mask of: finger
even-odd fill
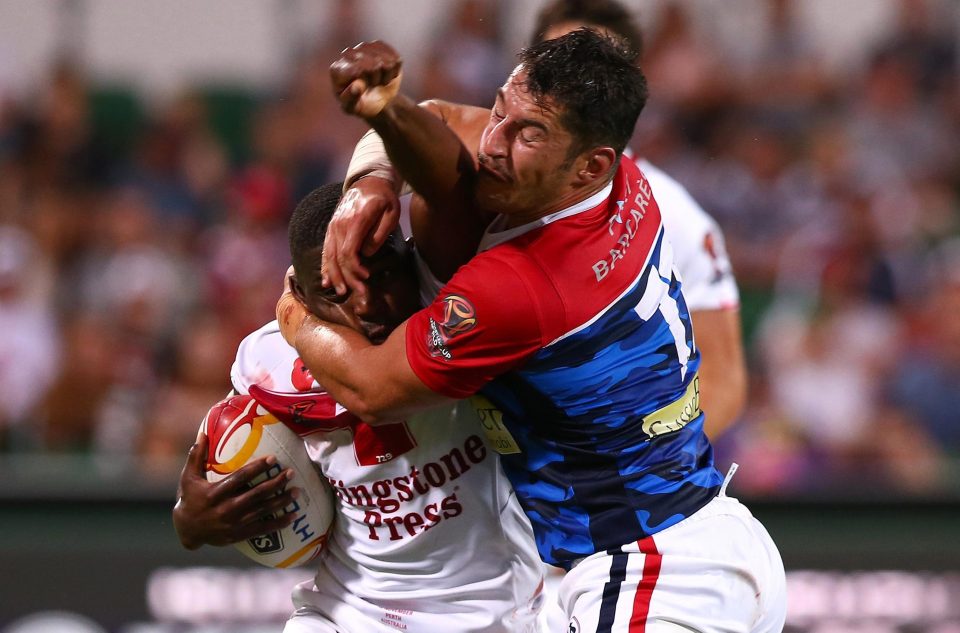
[[[339,294],[343,294],[346,289],[341,262],[343,247],[340,227],[342,223],[335,215],[328,226],[327,233],[325,237],[322,256],[322,269],[326,266],[326,287],[333,287]]]
[[[385,68],[381,80],[383,85],[385,85],[399,76],[402,69],[402,61],[400,58],[396,58],[389,66]]]
[[[354,292],[362,294],[366,293],[365,281],[369,276],[369,270],[361,263],[360,254],[362,244],[368,234],[373,227],[371,219],[362,214],[354,214],[352,219],[344,219],[342,234],[339,239],[338,256],[338,264],[342,278],[343,287],[338,287],[338,293],[342,294],[347,291],[347,287]]]
[[[265,473],[277,463],[276,457],[270,455],[245,465],[218,483],[211,497],[217,501],[237,496],[248,489],[255,478]],[[283,479],[284,471],[256,486],[278,479]]]
[[[263,520],[278,514],[296,514],[293,512],[286,512],[286,508],[295,509],[294,502],[301,496],[301,490],[294,488],[279,495],[263,501],[255,506],[251,506],[243,509],[243,513],[237,523],[242,525],[254,521],[258,519]]]
[[[338,243],[335,237],[336,227],[334,224],[337,219],[335,215],[329,224],[324,240],[322,253],[321,270],[322,284],[325,288],[336,287],[337,282],[342,284],[342,277],[337,260],[338,252]]]
[[[198,473],[205,477],[208,448],[208,437],[202,430],[198,435],[196,442],[191,447],[188,453],[187,462],[187,466],[192,473]]]
[[[239,541],[246,540],[283,529],[292,523],[296,515],[292,513],[286,513],[278,517],[273,517],[265,520],[259,517],[245,524],[239,529],[234,532],[235,539]]]
[[[206,435],[201,431],[198,435],[197,440],[190,448],[185,462],[181,472],[178,488],[178,494],[182,497],[185,490],[192,487],[192,482],[199,480],[206,481],[206,461],[208,440]]]
[[[396,228],[399,222],[400,212],[399,208],[393,206],[383,214],[373,231],[369,232],[363,244],[361,251],[363,255],[369,257],[376,253],[383,245]]]
[[[348,88],[341,92],[337,96],[338,100],[343,111],[348,114],[354,114],[360,99],[360,95],[353,94]]]
[[[287,484],[291,481],[294,475],[292,469],[287,469],[278,476],[264,482],[259,483],[248,491],[237,497],[237,504],[246,509],[250,509],[261,506],[285,492]]]

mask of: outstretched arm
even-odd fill
[[[345,192],[328,226],[323,249],[322,273],[325,287],[332,286],[342,295],[348,286],[353,292],[363,293],[368,272],[361,262],[360,255],[372,256],[399,225],[400,211],[399,196],[405,183],[391,163],[383,142],[375,130],[370,130],[357,144],[345,181]],[[428,204],[421,195],[413,195],[410,201],[409,214],[414,238],[420,256],[437,279],[447,281],[455,271],[475,254],[484,229],[492,218],[468,208],[447,209]],[[460,137],[471,156],[475,156],[481,134],[490,116],[488,109],[436,100],[422,102],[419,106],[434,113]]]
[[[331,76],[335,93],[345,112],[363,118],[382,138],[392,163],[407,182],[431,204],[441,209],[468,208],[472,206],[472,190],[476,169],[473,157],[455,133],[439,118],[400,93],[402,60],[393,48],[381,41],[360,44],[343,52],[340,58],[331,65]]]

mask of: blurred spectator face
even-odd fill
[[[867,101],[877,112],[892,114],[896,114],[907,110],[915,104],[917,100],[916,84],[909,65],[892,57],[876,60],[867,77],[865,91]]]
[[[32,239],[22,231],[13,227],[0,227],[0,303],[13,301],[20,296],[23,282],[27,279],[27,272],[31,259],[35,255],[32,251]]]
[[[224,390],[234,356],[234,351],[238,342],[219,319],[213,316],[207,315],[190,320],[185,328],[177,350],[177,373],[180,383],[192,387]]]

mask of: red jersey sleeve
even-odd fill
[[[544,340],[544,317],[543,304],[556,300],[551,285],[546,286],[546,297],[541,293],[534,295],[531,281],[518,271],[517,267],[496,248],[477,256],[458,271],[448,284],[443,287],[432,304],[411,317],[407,324],[406,337],[406,352],[410,366],[423,383],[439,394],[458,399],[472,395],[490,380],[519,366],[549,342]]]

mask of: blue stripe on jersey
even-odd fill
[[[667,277],[655,268],[660,256],[656,253],[635,285],[595,322],[541,350],[527,365],[490,383],[482,392],[502,409],[504,421],[523,452],[503,457],[502,464],[533,524],[542,558],[549,563],[564,565],[577,558],[650,536],[692,514],[715,496],[723,479],[713,465],[712,449],[703,432],[703,413],[678,431],[651,438],[642,429],[643,417],[681,398],[695,376],[700,357],[694,348],[689,314],[680,291],[680,282],[667,271]],[[649,291],[661,294],[652,316],[644,320],[635,308]]]

